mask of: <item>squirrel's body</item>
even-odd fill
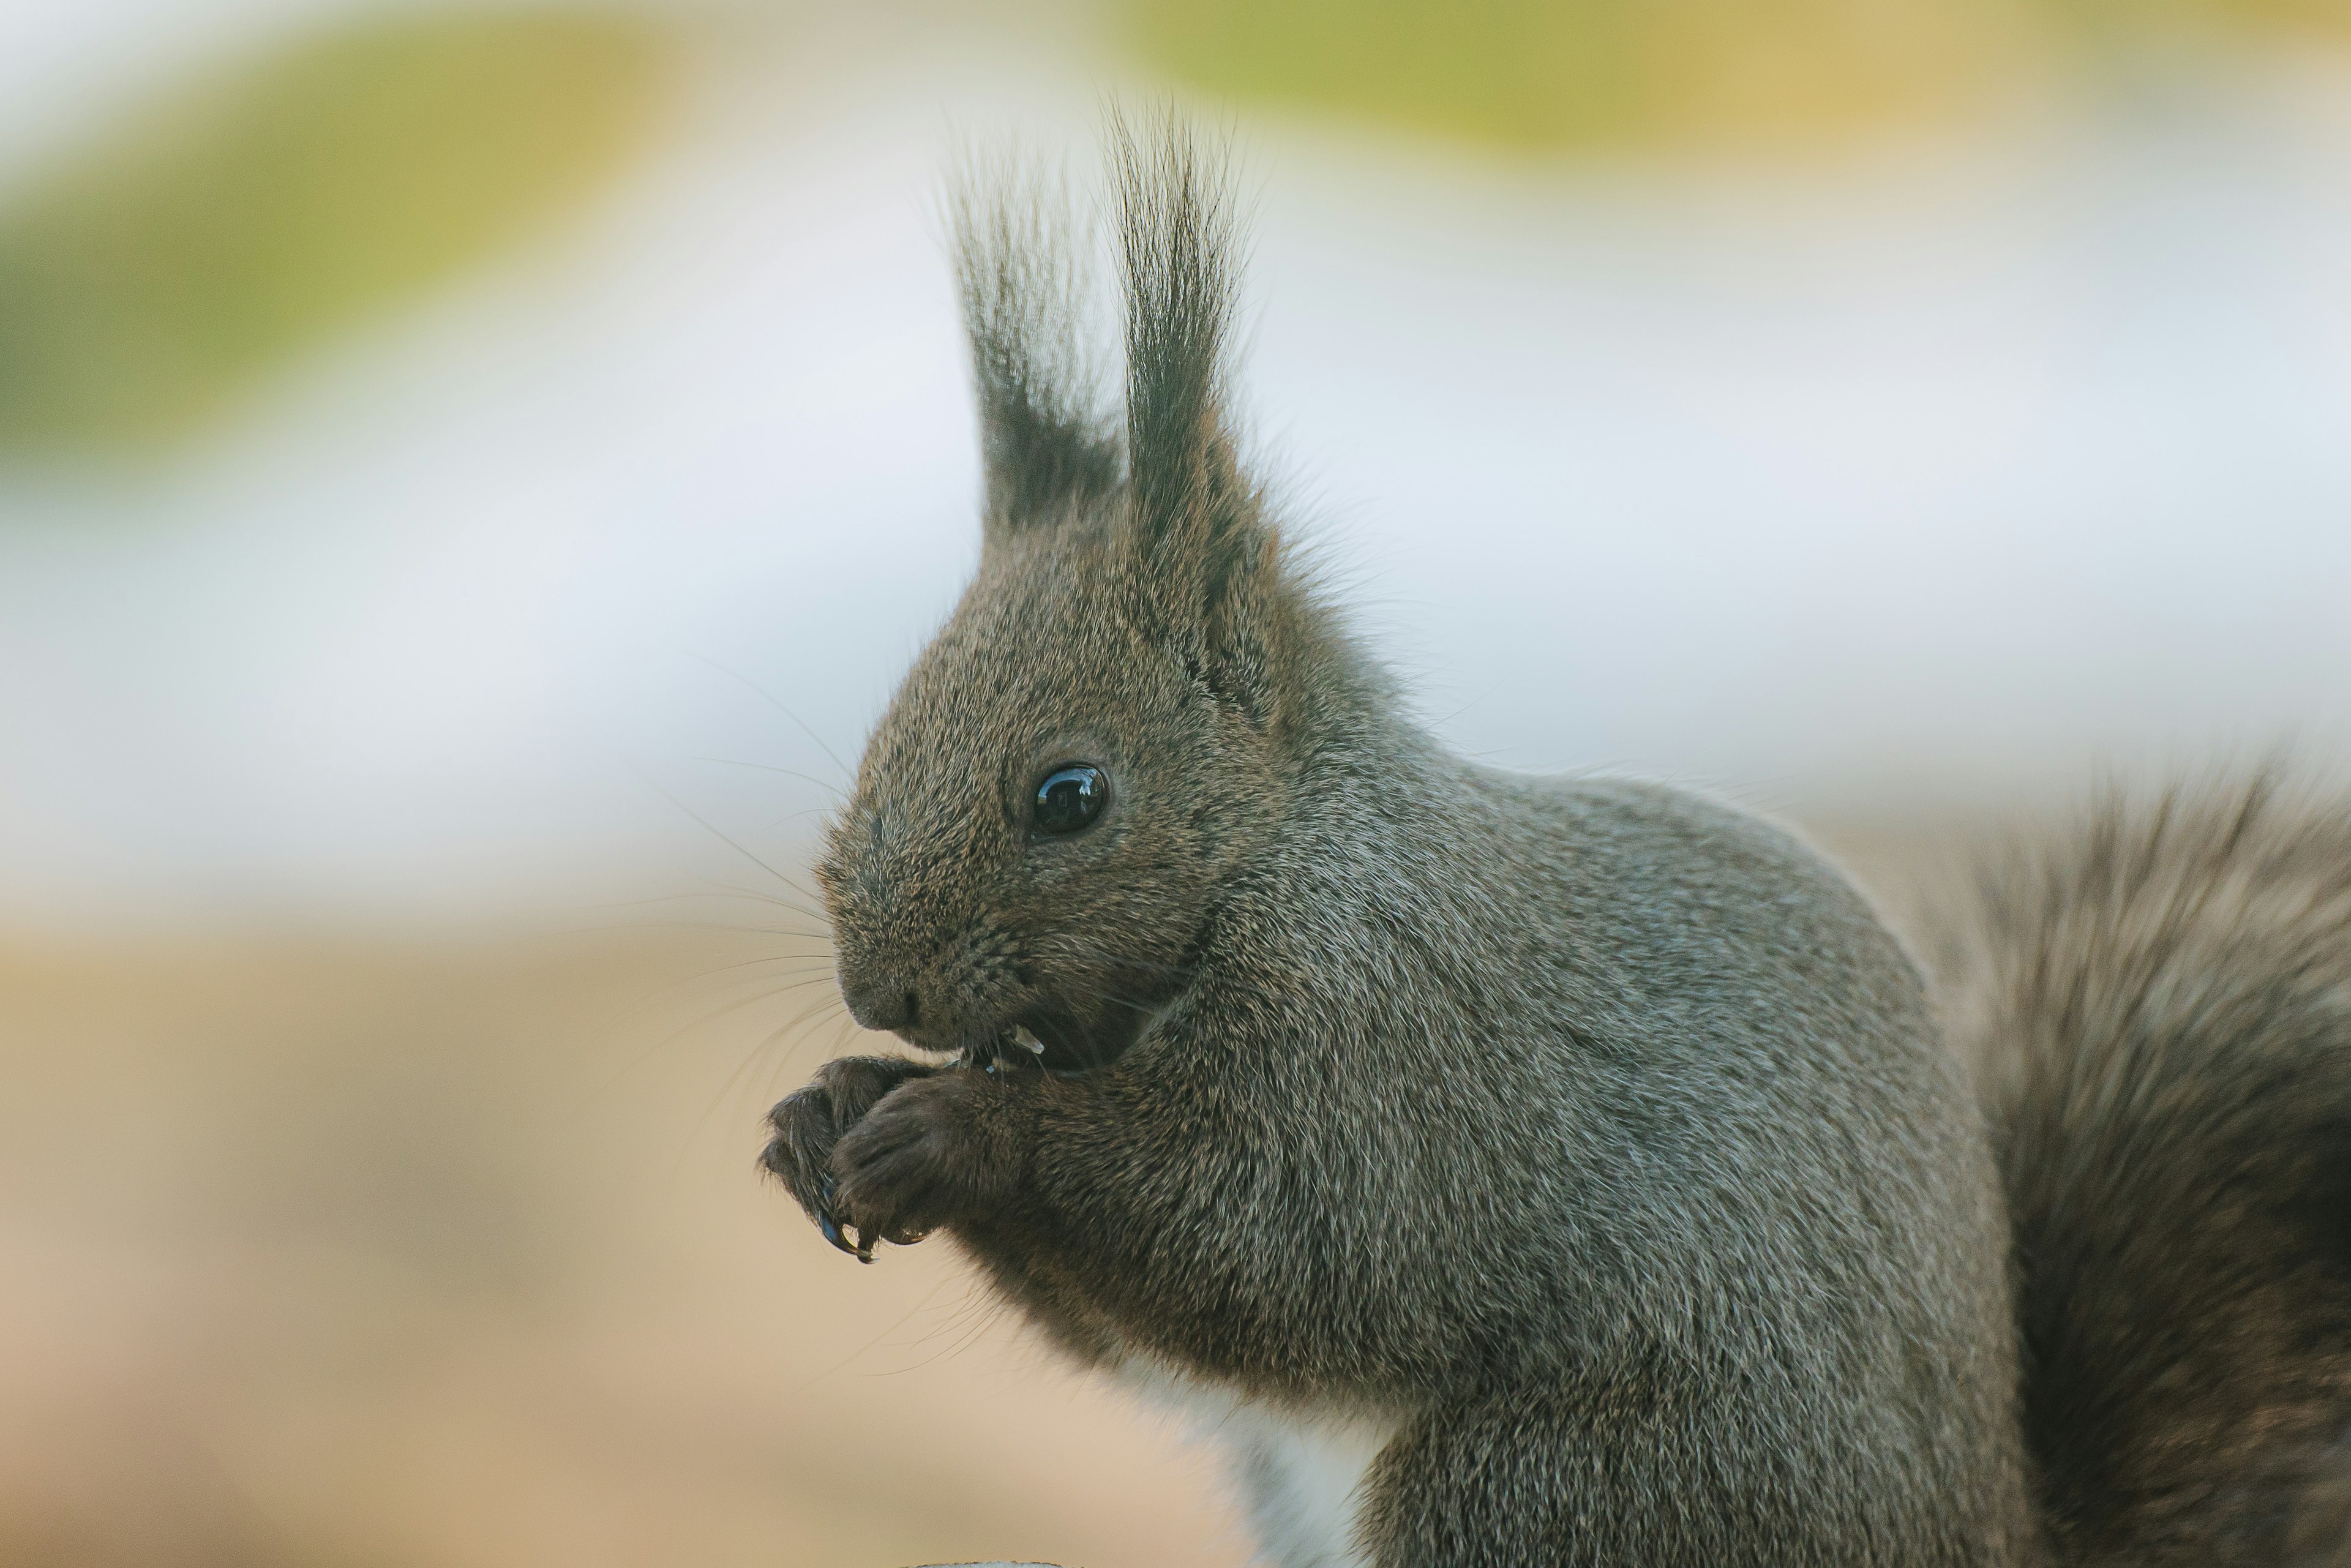
[[[1995,1521],[2022,1509],[2003,1226],[1988,1148],[1948,1055],[1936,1044],[1917,978],[1889,936],[1833,870],[1771,828],[1683,794],[1646,786],[1517,779],[1465,766],[1405,736],[1381,737],[1382,771],[1316,770],[1278,831],[1280,847],[1221,907],[1186,990],[1117,1061],[1079,1079],[1005,1082],[1034,1104],[1034,1156],[1006,1209],[956,1228],[959,1240],[1071,1351],[1147,1380],[1252,1397],[1237,1431],[1249,1492],[1306,1491],[1365,1428],[1424,1442],[1480,1444],[1481,1406],[1501,1390],[1570,1442],[1630,1398],[1649,1407],[1655,1497],[1680,1499],[1713,1466],[1739,1495],[1742,1529],[1690,1535],[1676,1511],[1613,1521],[1639,1561],[1656,1564],[1782,1562],[1789,1531],[1817,1532],[1817,1561],[1892,1561],[1884,1546],[1939,1518],[1939,1545],[1909,1563],[2007,1563]],[[1603,1500],[1569,1494],[1517,1511],[1531,1544]],[[1443,1520],[1405,1478],[1378,1478],[1370,1497],[1434,1530]],[[1839,1493],[1883,1501],[1882,1519],[1816,1506]],[[1134,1181],[1141,1170],[1181,1173],[1176,1190]],[[1729,1408],[1699,1391],[1738,1386]]]
[[[1405,716],[1386,679],[1291,565],[1236,459],[1219,394],[1228,293],[1223,210],[1183,140],[1123,153],[1129,357],[1123,437],[1092,410],[1051,235],[1018,203],[966,211],[962,250],[989,463],[989,518],[979,574],[878,729],[820,868],[852,1009],[948,1061],[847,1059],[778,1109],[768,1161],[834,1239],[907,1240],[941,1227],[1067,1352],[1204,1416],[1225,1437],[1271,1561],[1395,1568],[1567,1563],[1661,1568],[2028,1568],[2088,1528],[2052,1513],[2052,1452],[2088,1429],[2078,1411],[2022,1397],[2008,1200],[2023,1198],[2057,1242],[2086,1232],[1996,1154],[2025,1146],[2014,1098],[1979,1106],[1905,950],[1838,872],[1776,828],[1686,792],[1625,781],[1531,779],[1452,758]],[[2273,1381],[2344,1373],[2346,1247],[2284,1291],[2273,1326],[2313,1348],[2302,1363],[2252,1357]],[[2307,1081],[2351,1107],[2340,1031]],[[2303,1444],[2351,1406],[2300,1385]],[[2101,1239],[2075,1260],[2069,1289],[2113,1289]],[[2126,1543],[2147,1510],[2123,1507],[2096,1525]],[[2132,1483],[2164,1482],[2179,1461],[2155,1454]],[[2143,1364],[2177,1381],[2195,1347]],[[2050,1277],[2023,1257],[2026,1302]]]

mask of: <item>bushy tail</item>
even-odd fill
[[[2018,1304],[2027,1365],[2024,1412],[2058,1560],[2081,1564],[2351,1564],[2351,802],[2294,790],[2272,772],[2232,786],[2175,790],[2147,802],[2111,796],[2071,832],[2012,850],[1990,869],[1938,954],[1947,1011],[1977,1071],[1995,1132],[2014,1224]]]

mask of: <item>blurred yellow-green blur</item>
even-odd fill
[[[1817,145],[1960,112],[2051,70],[2095,68],[2100,57],[2183,38],[2220,45],[2247,32],[2351,38],[2351,5],[2332,0],[1126,0],[1127,26],[1146,55],[1217,93],[1531,150],[1568,147]]]
[[[1458,6],[1415,0],[1213,0],[1133,5],[1134,36],[1146,50],[1186,77],[1217,91],[1525,149],[1818,138],[1925,118],[1980,97],[2017,65],[2027,46],[2026,18],[2012,5],[1928,0],[1786,0],[1765,6],[1729,0],[1499,0]]]
[[[78,152],[0,207],[0,450],[131,446],[182,438],[293,355],[484,258],[597,187],[648,131],[670,64],[664,32],[643,16],[530,10],[370,15],[294,39],[256,62],[179,89]]]

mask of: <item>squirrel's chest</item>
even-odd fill
[[[1120,1381],[1154,1405],[1181,1417],[1193,1431],[1223,1449],[1228,1476],[1238,1494],[1263,1561],[1280,1568],[1367,1568],[1369,1559],[1354,1545],[1353,1528],[1365,1473],[1397,1429],[1396,1420],[1334,1411],[1271,1406],[1160,1366],[1130,1364],[1115,1373]]]

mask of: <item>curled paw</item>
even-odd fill
[[[821,1067],[809,1085],[774,1106],[768,1118],[772,1134],[761,1156],[761,1166],[782,1181],[825,1237],[834,1247],[871,1262],[872,1246],[884,1233],[868,1227],[849,1225],[855,1238],[849,1236],[831,1160],[840,1141],[895,1088],[933,1074],[935,1069],[894,1057],[841,1058]]]
[[[867,1242],[875,1237],[907,1243],[972,1211],[987,1183],[987,1159],[973,1133],[970,1104],[977,1079],[970,1072],[944,1072],[904,1084],[888,1094],[841,1137],[831,1153],[834,1211]]]

